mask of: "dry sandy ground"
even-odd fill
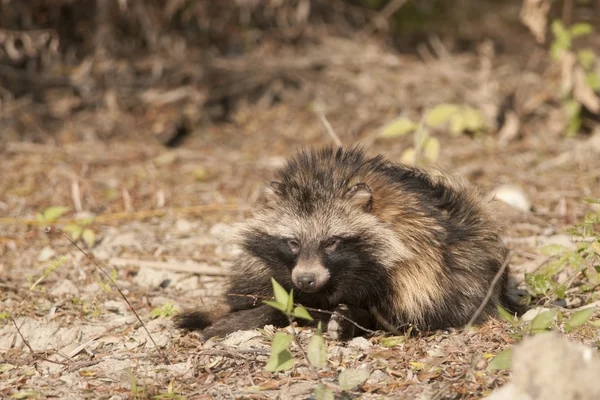
[[[272,330],[239,333],[221,341],[203,343],[196,334],[182,334],[172,328],[170,304],[177,310],[218,301],[223,285],[223,271],[237,252],[228,242],[231,223],[243,220],[260,200],[260,187],[284,158],[299,146],[329,144],[331,140],[318,117],[303,100],[242,104],[229,122],[197,129],[181,147],[171,151],[128,132],[128,120],[113,109],[74,116],[61,140],[42,144],[11,141],[0,153],[0,396],[19,398],[104,399],[155,398],[307,398],[318,381],[313,371],[300,360],[292,371],[274,373],[264,372]],[[565,229],[580,221],[592,207],[582,199],[599,195],[600,151],[597,135],[567,139],[554,129],[551,111],[532,119],[521,127],[520,134],[501,147],[496,133],[476,139],[437,132],[441,145],[439,164],[479,185],[485,196],[504,184],[518,185],[532,203],[534,212],[523,212],[495,202],[508,245],[516,251],[511,265],[513,277],[522,284],[523,272],[534,270],[546,260],[537,250],[543,243],[570,243]],[[493,115],[502,101],[501,90],[508,76],[519,82],[518,67],[486,69],[485,56],[449,56],[417,65],[416,61],[378,53],[367,46],[362,62],[368,64],[373,52],[373,72],[350,75],[342,58],[316,76],[310,94],[328,106],[329,120],[344,144],[366,142],[371,153],[381,152],[396,161],[413,140],[409,137],[385,141],[374,139],[380,126],[401,113],[418,120],[425,107],[470,96]],[[518,329],[501,320],[493,320],[476,329],[423,333],[390,347],[383,346],[380,336],[341,344],[326,338],[329,364],[317,374],[335,390],[339,372],[350,367],[368,369],[370,378],[346,396],[369,398],[479,398],[506,382],[510,372],[486,370],[492,357],[519,340]],[[50,207],[70,207],[53,225],[64,228],[70,221],[93,213],[97,218],[87,226],[94,234],[94,246],[78,242],[112,276],[144,323],[145,329],[99,269],[64,237],[44,233],[45,222],[36,221],[36,214]],[[101,120],[113,123],[124,134],[105,140],[78,134]],[[565,335],[588,344],[598,339],[595,329],[587,326]],[[567,306],[577,307],[596,299],[595,292],[570,297]],[[305,344],[312,332],[306,329],[299,336]],[[486,85],[468,85],[477,75]],[[337,80],[327,87],[319,85],[334,76]],[[544,84],[534,79],[533,91]],[[302,359],[297,347],[291,347],[296,357]],[[491,65],[507,66],[497,59]]]

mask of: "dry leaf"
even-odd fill
[[[546,37],[548,21],[547,22],[547,17],[550,7],[550,2],[547,0],[524,0],[520,15],[521,22],[530,30],[538,43],[544,43]]]
[[[582,104],[590,111],[597,114],[600,110],[600,100],[597,96],[593,90],[586,82],[586,74],[582,67],[576,66],[573,73],[574,77],[574,96],[577,101]]]

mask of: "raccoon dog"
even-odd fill
[[[368,157],[361,148],[352,147],[345,150],[326,148],[321,150],[301,151],[277,172],[277,180],[267,185],[265,206],[240,230],[241,255],[234,264],[228,294],[254,295],[260,298],[272,297],[272,276],[288,291],[293,288],[295,301],[309,307],[339,312],[368,329],[378,329],[382,319],[397,327],[412,325],[422,330],[428,330],[463,326],[469,321],[484,300],[494,278],[505,262],[507,251],[499,236],[499,229],[481,203],[475,190],[462,181],[442,174],[429,174],[419,169],[386,161],[382,156]],[[178,317],[177,326],[184,329],[202,329],[205,337],[220,336],[236,330],[257,328],[269,324],[284,326],[289,322],[281,312],[250,297],[229,296],[224,310],[187,312]],[[497,304],[513,310],[514,306],[505,294],[507,275],[506,270],[491,290],[491,295],[475,323],[480,323],[495,312]],[[328,321],[328,332],[335,339],[345,340],[363,332],[345,319],[334,314]]]

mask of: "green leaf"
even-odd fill
[[[540,248],[539,251],[542,255],[551,256],[556,256],[564,254],[570,251],[570,249],[569,249],[564,246],[557,244],[549,244]]]
[[[164,153],[154,158],[153,160],[156,166],[164,166],[169,165],[176,161],[178,156],[176,152],[174,151],[170,151],[165,153]]]
[[[380,344],[385,347],[392,347],[396,346],[405,342],[406,338],[405,336],[390,336],[392,337],[387,337],[380,340]]]
[[[313,320],[313,319],[308,312],[303,306],[297,306],[294,310],[292,315],[295,317],[304,319],[309,320]]]
[[[599,327],[600,329],[600,320],[592,320],[594,321],[589,321],[589,323],[595,327]]]
[[[426,157],[430,162],[434,162],[438,159],[440,151],[440,143],[438,139],[434,137],[429,137],[425,143],[424,149],[424,153]]]
[[[271,354],[270,359],[265,368],[267,371],[272,372],[290,369],[294,366],[294,360],[291,353],[287,348],[293,339],[292,335],[279,332],[274,336],[271,348]]]
[[[407,118],[401,117],[394,120],[383,127],[378,135],[383,138],[395,138],[400,137],[412,132],[418,127],[418,124],[414,122]]]
[[[466,128],[466,123],[463,115],[459,113],[456,113],[451,120],[450,131],[451,136],[458,136],[464,132]]]
[[[43,214],[45,221],[51,222],[56,220],[57,219],[69,210],[69,208],[67,207],[49,207],[44,210]]]
[[[14,393],[11,397],[15,399],[23,399],[35,397],[40,397],[40,392],[33,391],[29,391],[25,390],[26,391],[22,391]]]
[[[422,370],[425,368],[425,364],[421,362],[417,362],[413,361],[409,362],[409,366],[410,364],[413,368],[414,369],[418,371]]]
[[[288,302],[289,296],[286,290],[273,278],[271,278],[272,284],[273,286],[274,296],[277,302],[282,304],[287,306]]]
[[[161,315],[162,313],[162,312],[161,308],[157,307],[151,311],[151,317],[154,318],[155,318]]]
[[[334,395],[332,391],[331,390],[326,388],[323,384],[318,384],[315,389],[314,392],[314,396],[315,400],[334,400]]]
[[[431,127],[436,127],[441,125],[449,121],[452,116],[458,111],[459,107],[453,104],[440,104],[429,111],[426,117],[425,123]]]
[[[586,198],[585,197],[584,202],[594,204],[600,204],[600,198]]]
[[[515,326],[517,325],[517,322],[512,314],[499,305],[496,306],[496,307],[501,318]]]
[[[569,30],[572,39],[573,38],[591,34],[593,31],[593,29],[591,25],[587,23],[576,23],[572,25],[571,26]]]
[[[556,283],[548,276],[544,274],[539,273],[537,274],[525,273],[525,281],[529,288],[533,290],[536,294],[541,295],[545,295],[549,292],[555,289]]]
[[[594,52],[592,50],[588,49],[583,49],[579,51],[578,51],[577,55],[579,60],[579,62],[584,69],[589,71],[594,65],[596,60],[596,56]]]
[[[287,347],[293,340],[293,335],[281,332],[277,332],[274,336],[272,344],[272,350],[274,353],[278,353],[283,350],[287,349]]]
[[[487,368],[488,371],[502,370],[510,368],[512,356],[512,347],[504,350],[497,354],[494,358],[489,364]]]
[[[82,238],[84,241],[90,248],[94,246],[96,239],[94,231],[88,228],[88,229],[83,230],[82,234]]]
[[[401,158],[401,163],[408,165],[413,165],[415,162],[415,157],[416,153],[414,148],[408,148],[402,153]]]
[[[361,384],[367,380],[370,375],[369,371],[362,369],[356,369],[348,368],[340,373],[338,378],[340,386],[344,390],[350,390]]]
[[[325,367],[327,364],[327,348],[323,339],[322,332],[321,322],[319,322],[317,330],[312,337],[307,347],[307,356],[310,363],[315,366],[321,368]]]
[[[557,20],[554,20],[551,25],[551,29],[555,37],[555,40],[563,49],[567,49],[571,47],[571,35],[569,31],[567,31],[561,21]]]
[[[477,132],[481,131],[485,129],[485,120],[481,112],[477,110],[470,107],[465,107],[462,111],[465,127],[464,131]]]
[[[550,326],[556,316],[556,310],[550,310],[548,311],[542,312],[535,317],[531,322],[531,331],[535,333],[541,332],[547,330]]]
[[[83,229],[80,225],[76,224],[70,224],[62,228],[64,230],[62,231],[70,232],[71,234],[71,238],[73,241],[77,241],[81,236]]]
[[[563,51],[564,51],[566,47],[558,41],[553,41],[550,47],[550,53],[552,58],[556,61],[558,61],[562,52]]]
[[[285,313],[286,309],[286,305],[284,304],[279,303],[275,301],[265,300],[263,300],[262,303],[269,305]]]
[[[293,307],[293,289],[291,289],[288,298],[288,300],[285,313],[289,315],[290,314],[292,313]]]
[[[600,76],[595,72],[592,71],[587,73],[585,78],[585,82],[592,90],[597,91],[600,89]]]
[[[596,307],[591,307],[576,312],[572,314],[568,321],[568,323],[571,327],[575,327],[580,326],[584,324],[589,320],[596,310]]]

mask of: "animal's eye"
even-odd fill
[[[287,242],[290,249],[294,254],[297,254],[299,252],[300,248],[300,244],[297,240],[293,239],[289,239],[288,242]]]
[[[324,246],[325,251],[330,252],[334,251],[336,249],[340,242],[340,238],[334,237],[331,238],[324,242],[323,246]]]

